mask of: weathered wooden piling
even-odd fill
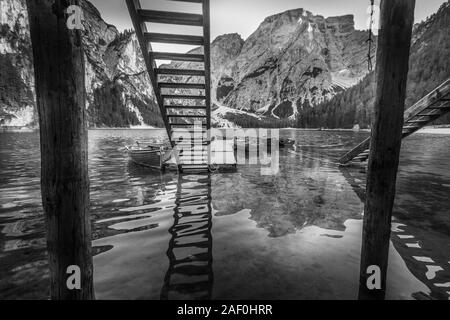
[[[391,221],[402,136],[403,118],[411,39],[414,16],[415,0],[381,0],[380,30],[378,44],[376,74],[377,84],[375,104],[375,116],[372,128],[371,149],[368,172],[362,246],[359,299],[384,299],[386,290],[386,279],[391,228]],[[379,267],[381,288],[370,289],[367,285],[369,277],[376,274],[369,272],[371,266]]]
[[[71,5],[79,5],[79,0],[27,0],[34,60],[36,93],[40,127],[41,155],[41,178],[42,198],[46,221],[50,276],[50,293],[52,299],[90,299],[94,298],[93,287],[93,271],[91,251],[91,234],[89,208],[89,184],[87,158],[87,133],[85,121],[85,90],[84,55],[80,30],[69,30],[66,24],[69,17],[65,10]],[[77,290],[77,267],[80,271],[80,286]]]

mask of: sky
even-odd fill
[[[319,14],[326,17],[349,14],[354,14],[356,29],[367,29],[368,14],[366,12],[370,4],[370,0],[211,0],[211,40],[222,34],[231,33],[239,33],[245,39],[254,32],[266,17],[291,9],[303,8],[315,14]],[[100,11],[104,20],[108,23],[116,26],[119,30],[132,29],[132,25],[125,2],[125,0],[90,0]],[[197,13],[201,13],[201,5],[163,0],[141,0],[142,8],[149,9]],[[416,11],[415,16],[416,22],[420,22],[435,12],[445,0],[416,0]],[[149,28],[153,32],[188,34],[200,34],[201,29],[197,27],[188,27],[184,26],[170,28],[166,25],[149,24]],[[186,48],[175,48],[170,44],[171,51],[186,51]],[[163,45],[157,45],[159,50],[168,49]]]

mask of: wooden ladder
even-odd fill
[[[405,112],[404,116],[403,139],[411,135],[430,123],[450,112],[450,79],[447,79],[446,81],[419,101]],[[342,166],[353,161],[356,162],[362,162],[367,161],[370,155],[370,137],[361,143],[342,157],[339,162]]]
[[[212,299],[213,275],[213,260],[212,215],[211,192],[211,179],[210,172],[192,176],[179,175],[178,180],[176,199],[176,206],[174,210],[174,224],[169,230],[171,237],[167,254],[169,261],[169,266],[164,279],[164,283],[161,293],[161,300],[179,299],[208,300]]]
[[[209,171],[210,157],[211,102],[210,73],[210,5],[209,0],[169,0],[173,1],[195,3],[202,5],[202,14],[160,11],[143,9],[139,0],[125,0],[132,20],[158,104],[172,148],[174,148],[180,171]],[[203,27],[203,36],[159,33],[149,32],[145,23],[152,23]],[[164,52],[153,52],[152,43],[160,43],[190,45],[203,47],[203,54]],[[203,69],[199,70],[166,68],[158,68],[156,60],[182,61],[203,64]],[[181,76],[203,78],[204,82],[200,83],[184,82],[177,81]]]

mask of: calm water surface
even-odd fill
[[[282,130],[281,136],[295,138],[297,147],[280,151],[280,173],[275,176],[261,176],[259,166],[240,165],[237,173],[215,173],[208,175],[178,175],[174,173],[163,174],[133,166],[124,151],[124,146],[137,140],[164,137],[164,130],[99,130],[89,132],[89,153],[96,298],[103,299],[357,299],[365,177],[365,167],[338,168],[335,159],[366,137],[367,133]],[[414,293],[422,292],[438,299],[449,299],[450,293],[450,135],[417,134],[405,141],[402,152],[390,254],[387,299],[411,299]],[[33,298],[46,299],[48,276],[45,249],[45,236],[39,188],[39,137],[37,133],[11,134],[0,134],[0,298],[20,299]]]

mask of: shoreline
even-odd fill
[[[273,129],[286,130],[309,131],[339,132],[371,133],[371,129],[362,129],[358,130],[350,129],[341,129],[343,128],[335,129],[311,128],[258,128],[261,129]],[[429,134],[450,135],[450,126],[446,125],[442,126],[435,126],[425,127],[416,132],[420,134]],[[165,130],[164,128],[146,127],[135,127],[129,128],[119,127],[117,128],[88,128],[88,131],[96,131],[119,130],[128,130],[132,131],[141,130]],[[28,133],[39,132],[39,129],[26,128],[18,129],[14,129],[0,128],[0,133]],[[212,128],[215,129],[231,129],[229,128]],[[242,128],[245,130],[254,128]]]

